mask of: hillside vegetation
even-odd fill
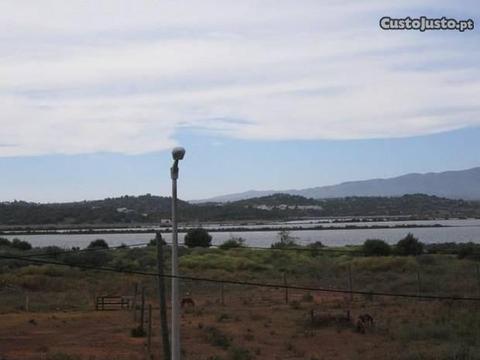
[[[179,213],[181,221],[221,221],[244,220],[282,220],[314,217],[407,216],[418,218],[480,217],[480,201],[455,200],[419,194],[406,195],[399,197],[352,197],[318,200],[284,194],[276,194],[268,196],[221,204],[215,203],[191,204],[185,201],[179,201]],[[38,204],[19,201],[4,203],[0,203],[0,225],[31,225],[54,224],[66,225],[85,224],[113,224],[158,223],[163,219],[169,219],[171,202],[169,197],[153,196],[149,194],[140,196],[125,196],[101,200],[66,203]]]

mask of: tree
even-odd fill
[[[186,235],[185,234],[184,242],[186,246],[191,247],[210,247],[211,245],[212,236],[204,229],[202,228],[197,228],[193,229],[189,229]]]
[[[387,256],[391,254],[391,249],[390,245],[385,242],[384,240],[378,239],[367,239],[364,243],[362,247],[362,250],[366,256]]]
[[[101,248],[108,249],[109,247],[106,241],[102,239],[97,239],[91,242],[90,243],[87,248],[89,249],[96,248]]]
[[[26,241],[24,241],[16,238],[12,240],[11,247],[24,251],[32,249],[32,247],[30,243]]]
[[[408,233],[406,237],[400,240],[396,245],[396,254],[406,256],[411,255],[418,255],[422,253],[424,248],[424,244],[419,241],[413,234],[409,233]]]
[[[11,242],[7,239],[5,238],[1,238],[0,236],[0,247],[2,246],[9,247],[11,246]]]

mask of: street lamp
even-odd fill
[[[178,269],[178,239],[176,214],[177,208],[177,182],[179,170],[178,166],[178,162],[184,158],[185,150],[183,147],[175,147],[172,151],[172,155],[174,162],[171,168],[172,190],[172,294],[171,292],[172,300],[172,333],[171,352],[172,360],[180,360],[180,305],[179,292]]]

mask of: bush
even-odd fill
[[[396,253],[399,255],[405,256],[414,255],[418,255],[422,253],[424,248],[424,244],[422,243],[410,233],[396,244]]]
[[[391,249],[390,245],[385,242],[384,240],[376,239],[367,239],[364,243],[362,247],[362,249],[363,253],[367,256],[387,256],[391,254]]]
[[[1,238],[0,236],[0,247],[5,246],[5,247],[9,247],[11,246],[11,242],[7,239],[5,238]]]
[[[139,326],[132,329],[131,330],[131,337],[145,337],[146,335],[146,331],[140,326]]]
[[[157,244],[157,239],[159,239],[163,245],[167,245],[166,241],[163,239],[161,233],[157,233],[155,238],[151,239],[148,244],[147,246],[156,246]]]
[[[211,245],[212,236],[204,229],[202,228],[197,228],[195,229],[190,229],[185,236],[184,241],[185,245],[189,247],[210,247]]]
[[[315,249],[319,248],[323,248],[326,246],[320,241],[316,241],[313,243],[311,243],[307,245],[308,248]]]
[[[228,358],[232,360],[249,360],[253,359],[253,357],[249,350],[241,347],[231,347],[228,353]]]
[[[231,344],[231,342],[229,338],[217,328],[212,326],[211,326],[204,328],[207,333],[207,339],[210,344],[224,349],[228,349]]]
[[[232,236],[231,238],[220,245],[219,248],[224,250],[228,249],[235,248],[243,247],[246,240],[240,237],[236,237]]]
[[[32,248],[31,244],[29,242],[25,241],[16,238],[12,240],[11,247],[24,251],[29,250],[33,249]]]
[[[111,254],[105,251],[88,251],[82,252],[74,251],[70,251],[61,255],[62,261],[67,264],[73,266],[88,266],[97,267],[106,265],[112,258]]]
[[[469,258],[472,259],[476,259],[476,260],[480,259],[480,247],[476,244],[470,242],[470,243],[463,244],[459,244],[458,248],[458,252],[457,255],[459,259]]]
[[[48,355],[47,360],[81,360],[81,357],[77,355],[72,355],[61,352],[56,352],[58,353],[50,354]]]
[[[101,248],[108,249],[109,247],[106,241],[102,239],[96,239],[89,244],[87,248],[91,249],[94,248]]]
[[[278,233],[277,237],[279,238],[279,242],[273,243],[270,248],[286,248],[298,246],[295,241],[295,237],[291,236],[289,231],[287,230],[283,230]]]

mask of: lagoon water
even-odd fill
[[[480,243],[480,219],[468,219],[466,220],[402,221],[358,223],[347,223],[325,224],[322,220],[321,224],[325,226],[334,226],[339,228],[334,230],[292,230],[291,235],[295,237],[298,243],[305,244],[320,241],[325,245],[330,246],[355,245],[363,243],[367,239],[375,238],[384,240],[392,244],[404,237],[409,231],[425,243],[460,242],[470,242]],[[15,237],[29,242],[36,247],[48,246],[53,245],[68,248],[75,246],[82,248],[86,247],[93,240],[102,238],[111,246],[138,244],[147,242],[154,237],[154,233],[109,233],[107,234],[56,234],[12,235],[2,236],[11,239]],[[245,239],[247,245],[254,246],[268,247],[274,242],[278,241],[278,233],[274,231],[222,231],[218,232],[211,232],[213,245],[218,245],[233,236],[239,236]],[[348,225],[367,226],[379,225],[383,226],[406,225],[431,225],[440,224],[445,227],[433,227],[369,229],[344,229],[340,228]],[[311,221],[307,222],[297,222],[277,223],[259,226],[279,227],[286,226],[299,226],[306,228],[320,225],[319,221]],[[167,242],[171,242],[171,234],[167,233],[162,235]],[[179,233],[179,242],[183,242],[184,233]],[[219,228],[219,225],[204,226]],[[246,226],[251,229],[253,225]]]

